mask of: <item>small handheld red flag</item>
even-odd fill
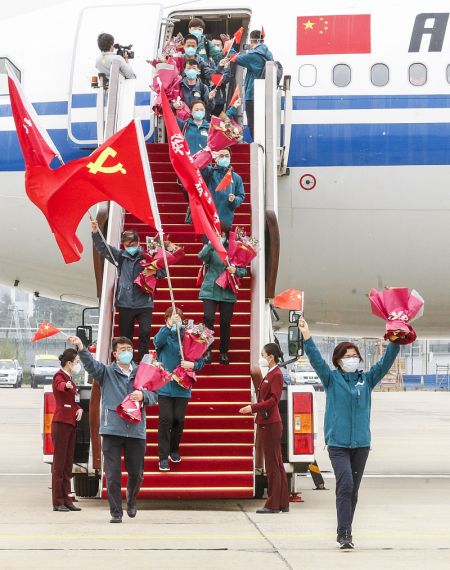
[[[233,55],[229,58],[230,62],[235,62],[239,56],[239,53],[237,53]]]
[[[232,168],[230,167],[216,188],[215,191],[222,191],[227,189],[227,187],[233,183],[232,174]]]
[[[33,342],[55,335],[61,332],[60,330],[50,323],[44,321],[40,324],[38,329],[32,339],[32,343]]]
[[[234,37],[234,39],[235,43],[239,45],[241,42],[244,31],[244,29],[245,28],[241,27],[235,32]]]
[[[275,296],[273,300],[273,305],[278,308],[290,310],[304,311],[304,295],[303,291],[292,289],[288,289]]]
[[[236,101],[240,98],[240,88],[239,84],[238,84],[235,89],[232,96],[231,101],[230,99],[229,107],[232,107]]]
[[[211,82],[215,87],[219,87],[222,83],[223,79],[223,74],[212,74],[211,77]]]
[[[261,39],[264,39],[265,37],[265,33],[264,26],[262,26],[261,29]]]

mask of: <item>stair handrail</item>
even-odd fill
[[[291,76],[289,75],[283,77],[283,87],[278,92],[279,96],[278,100],[279,126],[278,138],[280,146],[279,145],[278,168],[278,176],[283,176],[289,174],[289,170],[287,165],[289,156],[292,130],[293,99],[291,87]],[[282,113],[283,106],[282,104],[283,98],[282,94],[284,91],[284,112]],[[283,135],[281,138],[281,123],[284,127],[283,131]],[[282,114],[283,116],[283,120],[281,120]]]

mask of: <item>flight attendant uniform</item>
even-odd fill
[[[257,413],[255,422],[259,427],[262,440],[268,484],[268,497],[264,508],[277,511],[282,510],[286,512],[289,508],[289,496],[287,478],[283,463],[281,449],[282,422],[278,406],[282,394],[284,378],[281,371],[277,365],[270,369],[258,388],[257,403],[251,405],[252,412]]]
[[[69,494],[71,490],[71,481],[76,439],[76,414],[79,407],[79,393],[70,375],[61,369],[54,376],[52,386],[56,407],[52,422],[52,437],[54,448],[54,453],[52,471],[52,490],[53,506],[71,505],[74,501]],[[66,384],[70,380],[74,386],[67,390]]]

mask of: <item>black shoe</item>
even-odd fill
[[[228,365],[230,362],[227,353],[220,353],[219,359],[220,363],[220,364],[224,365]]]
[[[70,512],[70,509],[65,505],[56,505],[58,506],[53,506],[53,511],[62,512]]]
[[[159,464],[159,471],[170,471],[170,468],[168,459],[160,459]]]
[[[284,507],[286,508],[282,508],[281,507],[280,512],[284,513],[288,513],[289,511],[289,507]]]
[[[342,534],[337,536],[337,541],[339,548],[344,550],[347,549],[354,549],[354,546],[352,537],[351,533],[347,531]]]
[[[83,510],[79,507],[74,505],[75,504],[69,503],[64,505],[71,511],[80,511]]]
[[[204,364],[211,364],[212,360],[212,352],[209,348],[205,353],[203,359],[204,357]]]
[[[169,460],[174,463],[178,463],[181,462],[181,457],[179,453],[177,452],[170,452],[169,455]]]
[[[278,510],[269,509],[265,507],[259,509],[258,510],[257,508],[256,513],[261,514],[273,514],[281,512]]]
[[[122,523],[122,516],[118,515],[112,515],[110,521],[110,523]]]
[[[136,517],[137,512],[137,508],[136,504],[127,504],[127,506],[126,510],[129,517],[132,518]]]

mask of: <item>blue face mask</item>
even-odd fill
[[[226,236],[222,236],[221,239],[222,243],[225,243],[227,239],[227,238]]]
[[[191,57],[195,55],[197,50],[193,47],[189,46],[184,48],[184,51],[187,56]]]
[[[228,168],[230,164],[230,159],[225,157],[218,158],[217,165],[224,168]]]
[[[125,251],[131,255],[134,256],[137,252],[139,250],[139,246],[127,246],[126,248],[125,246]]]
[[[196,79],[198,74],[197,70],[195,69],[189,69],[185,70],[186,77],[191,80]]]
[[[201,39],[203,35],[203,31],[198,29],[191,29],[190,28],[189,33],[193,35],[199,40]]]
[[[195,111],[193,114],[193,118],[197,120],[201,120],[204,119],[205,115],[205,111],[201,110],[203,111]]]
[[[123,351],[125,352],[121,352],[118,356],[118,359],[121,363],[126,365],[131,363],[130,362],[132,361],[133,357],[133,353],[130,351]]]

